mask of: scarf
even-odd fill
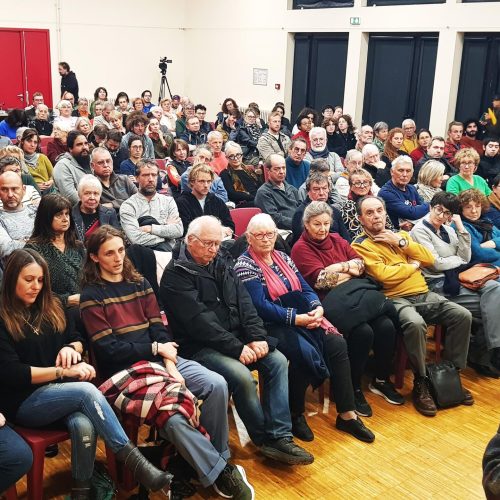
[[[159,140],[159,133],[157,132],[150,132],[149,135],[150,139],[155,140],[155,141]]]
[[[32,154],[30,154],[24,153],[24,158],[25,162],[31,167],[36,169],[38,162],[40,154],[36,152]]]
[[[318,151],[315,151],[311,148],[309,152],[311,156],[313,159],[322,158],[328,158],[330,151],[325,147],[322,151],[316,152]]]
[[[483,219],[481,218],[477,220],[473,221],[466,218],[462,215],[463,221],[468,223],[481,233],[483,241],[484,242],[492,240],[493,236],[493,223],[487,219]]]
[[[248,193],[245,188],[241,180],[235,170],[228,166],[227,169],[231,178],[233,186],[235,191],[240,192]],[[256,175],[253,170],[248,168],[244,165],[241,165],[241,169],[258,184],[258,180]]]
[[[500,198],[493,192],[489,195],[488,199],[493,206],[498,210],[500,210]]]
[[[348,199],[356,203],[356,202],[362,197],[358,195],[352,192],[352,191],[350,188],[348,195]],[[371,189],[367,195],[364,196],[373,196],[372,190]]]
[[[418,192],[422,198],[425,202],[430,202],[435,194],[441,191],[442,191],[442,189],[438,187],[437,188],[430,186],[422,184],[417,184],[416,187]]]
[[[265,279],[268,291],[272,301],[274,301],[282,295],[287,294],[288,290],[285,284],[265,261],[255,253],[253,249],[249,246],[248,253],[258,265],[262,271]],[[273,250],[271,254],[273,261],[278,267],[288,281],[292,291],[302,291],[301,284],[296,274],[292,269],[276,250]],[[323,316],[320,327],[324,329],[326,334],[339,334],[338,330]]]
[[[246,129],[249,134],[253,140],[258,141],[259,138],[261,134],[261,131],[259,127],[255,124],[246,124]]]

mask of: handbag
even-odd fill
[[[478,291],[488,280],[496,280],[500,275],[500,268],[492,264],[486,264],[477,264],[464,271],[459,274],[459,281],[462,286],[471,290]]]
[[[436,404],[441,408],[446,408],[459,405],[464,399],[463,389],[458,371],[452,362],[448,361],[441,361],[440,363],[428,364],[426,366],[427,375],[430,382],[430,390]]]

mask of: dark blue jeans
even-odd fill
[[[95,386],[87,382],[69,382],[67,383],[54,383],[42,386],[29,396],[19,407],[16,417],[16,423],[28,427],[43,427],[61,420],[66,424],[71,437],[72,463],[72,475],[75,480],[86,481],[92,477],[95,455],[97,433],[115,453],[122,449],[129,440],[114,412],[104,397]]]
[[[236,359],[231,358],[209,348],[204,348],[192,358],[211,370],[218,373],[224,377],[228,385],[229,392],[232,396],[237,410],[253,442],[258,446],[269,440],[292,436],[288,394],[288,366],[286,358],[277,350],[270,353],[253,364],[246,366]],[[252,370],[257,370],[263,379],[262,396],[262,404],[258,397],[256,387],[257,383],[251,373]]]
[[[0,428],[0,494],[13,484],[14,484],[24,475],[29,471],[32,465],[33,458],[31,450],[23,438],[19,436],[16,432],[6,425]]]

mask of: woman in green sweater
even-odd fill
[[[480,158],[477,152],[472,148],[465,148],[458,151],[455,156],[455,166],[459,168],[459,173],[449,179],[446,185],[446,191],[458,195],[459,193],[473,188],[478,190],[486,196],[490,196],[491,190],[486,181],[480,175],[474,175],[479,165]]]

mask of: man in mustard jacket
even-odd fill
[[[430,292],[420,269],[432,265],[434,261],[432,253],[423,246],[413,241],[406,231],[393,232],[385,228],[386,212],[384,201],[379,197],[367,196],[358,201],[357,208],[358,217],[365,231],[353,241],[352,246],[364,260],[366,272],[382,284],[385,295],[393,300],[398,312],[405,345],[415,376],[412,397],[415,408],[421,413],[427,416],[435,416],[437,409],[429,390],[425,367],[427,322],[431,324],[440,324],[446,327],[446,334],[443,358],[452,362],[459,369],[465,368],[469,343],[471,322],[471,313],[461,306],[450,301],[438,294]],[[472,405],[474,401],[469,391],[464,388],[464,399],[463,404]]]

